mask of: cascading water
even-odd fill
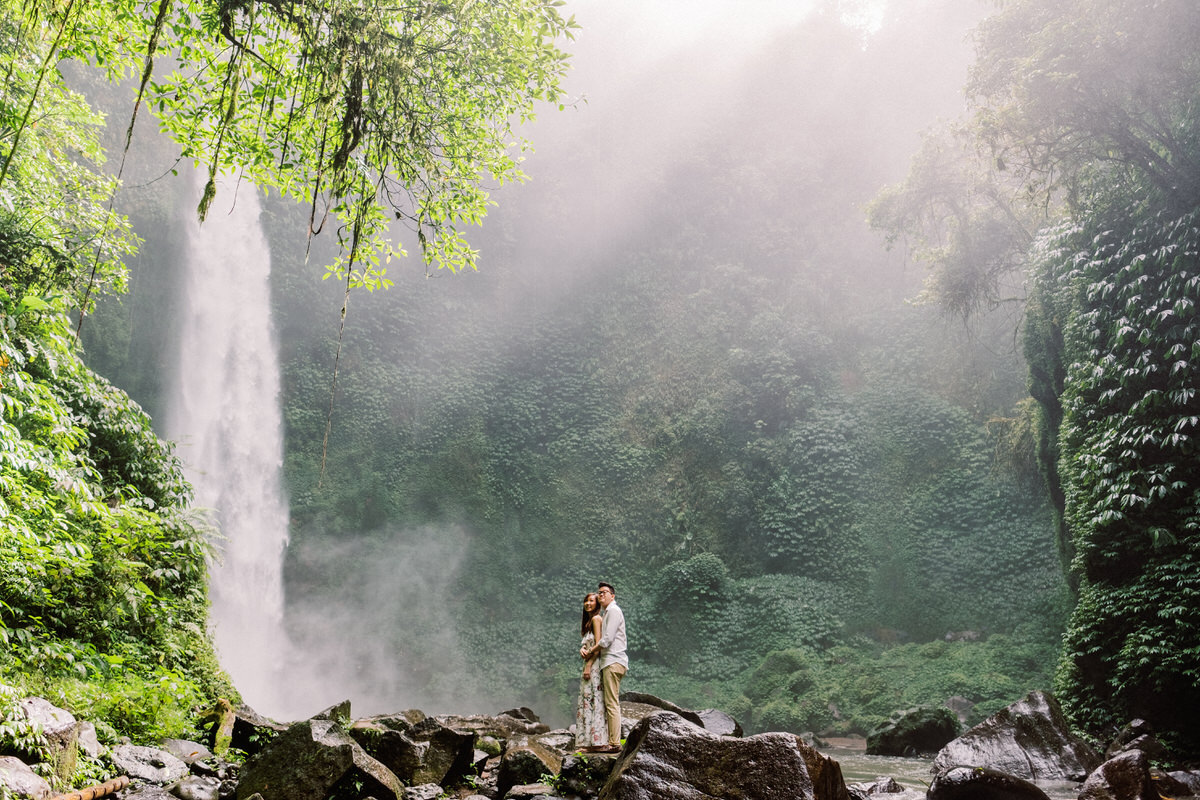
[[[233,186],[225,186],[201,226],[189,212],[183,304],[177,371],[166,416],[167,435],[179,443],[178,451],[195,491],[195,505],[211,510],[220,533],[217,557],[210,567],[211,623],[220,661],[249,705],[262,713],[283,717],[287,712],[282,673],[290,649],[283,625],[282,559],[288,536],[289,513],[280,482],[283,446],[280,401],[280,371],[270,309],[270,253],[259,219],[261,209],[254,187],[244,182],[234,196]]]

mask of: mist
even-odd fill
[[[814,596],[843,597],[842,591],[805,583],[766,589],[746,581],[792,568],[746,555],[761,533],[751,518],[772,478],[757,475],[751,443],[745,468],[691,458],[725,433],[698,425],[673,461],[650,468],[656,447],[647,418],[680,425],[705,410],[742,415],[755,436],[770,436],[814,417],[810,397],[827,391],[860,397],[867,373],[898,375],[981,415],[1006,408],[1023,394],[1019,355],[966,335],[930,309],[911,305],[924,275],[866,225],[864,206],[885,184],[901,180],[926,128],[963,113],[971,30],[990,4],[960,0],[654,3],[574,0],[567,7],[580,24],[564,110],[546,107],[520,132],[535,145],[524,164],[529,182],[492,190],[497,206],[469,239],[480,251],[478,272],[428,271],[404,230],[394,232],[412,256],[389,266],[392,290],[351,295],[332,412],[328,464],[322,440],[332,381],[344,287],[319,277],[338,246],[331,233],[306,242],[304,211],[268,197],[263,219],[272,247],[272,310],[279,339],[286,443],[283,472],[292,515],[285,560],[285,622],[291,644],[287,707],[303,715],[349,698],[357,715],[401,710],[486,712],[528,703],[552,723],[566,723],[578,602],[597,580],[629,576],[621,602],[627,613],[642,679],[681,672],[672,655],[635,640],[656,623],[649,568],[710,551],[721,554],[740,593],[792,614],[785,598],[797,586]],[[164,358],[155,342],[170,341],[169,320],[157,320],[134,338],[124,362],[99,347],[95,361],[152,411],[158,406],[152,375],[120,381],[120,371]],[[743,384],[780,373],[769,398],[702,394],[716,381],[689,347],[710,344]],[[143,259],[157,258],[158,279],[171,272],[172,232],[148,233]],[[561,468],[564,452],[604,466],[614,494],[603,495],[594,474]],[[670,507],[643,509],[631,498],[653,475]],[[581,387],[578,418],[564,411],[558,377]],[[686,515],[697,507],[727,509],[727,518],[692,521]],[[150,156],[138,174],[161,175],[172,163]],[[971,627],[968,611],[929,624]],[[801,447],[775,458],[803,461]],[[652,553],[638,536],[662,541]],[[724,526],[729,543],[710,532]]]

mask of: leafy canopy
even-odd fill
[[[532,117],[537,101],[559,102],[568,57],[554,42],[572,36],[576,23],[559,12],[564,0],[413,0],[397,4],[366,0],[215,0],[126,0],[9,2],[3,8],[10,67],[34,73],[19,84],[23,97],[5,96],[0,144],[7,160],[28,147],[28,115],[65,91],[54,64],[74,59],[107,69],[111,78],[141,76],[138,107],[150,109],[187,157],[207,166],[209,181],[199,208],[202,218],[215,194],[216,175],[234,170],[261,187],[303,201],[310,209],[310,233],[335,225],[343,255],[330,271],[369,288],[387,286],[386,261],[403,250],[390,238],[389,223],[400,222],[415,232],[426,261],[455,270],[474,263],[475,254],[463,237],[462,226],[481,222],[490,201],[483,183],[523,180],[519,154],[527,145],[514,134],[516,126]],[[24,48],[37,55],[31,63],[18,56]],[[163,75],[155,57],[174,66]]]

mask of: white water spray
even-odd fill
[[[211,623],[220,661],[247,703],[263,714],[287,718],[283,673],[290,647],[283,626],[282,559],[288,536],[289,512],[279,481],[283,454],[279,364],[270,309],[270,252],[259,221],[261,208],[253,185],[223,186],[201,227],[189,209],[184,298],[177,371],[166,416],[167,435],[179,443],[178,452],[196,492],[195,505],[211,510],[221,533],[216,561],[210,565]]]

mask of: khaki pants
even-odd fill
[[[625,666],[618,664],[614,664],[602,669],[601,674],[605,712],[605,716],[608,728],[608,745],[619,745],[621,736],[621,713],[619,697],[619,687],[622,677],[627,671]]]

